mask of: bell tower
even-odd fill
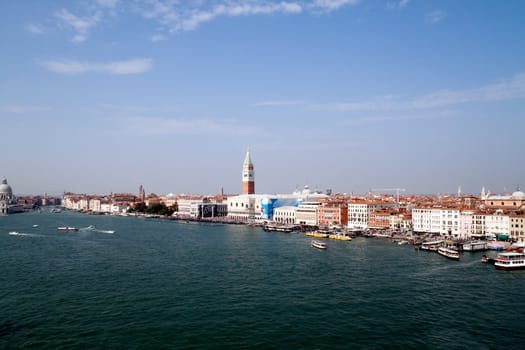
[[[243,194],[254,194],[255,192],[254,173],[254,168],[252,160],[250,155],[250,151],[248,150],[245,157],[243,165],[242,175],[243,187]]]

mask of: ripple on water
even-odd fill
[[[0,347],[17,348],[32,347],[45,349],[88,348],[283,348],[290,347],[324,349],[373,348],[514,348],[523,341],[524,328],[519,310],[524,308],[525,273],[498,273],[493,267],[479,263],[481,255],[464,254],[459,262],[446,260],[436,254],[415,251],[411,247],[394,245],[389,242],[359,238],[349,242],[330,241],[326,252],[312,249],[308,238],[298,234],[282,235],[246,227],[139,220],[134,218],[95,217],[69,213],[60,214],[8,216],[0,222],[0,231],[25,232],[29,224],[39,224],[39,237],[14,237],[0,234],[0,311]],[[94,226],[115,230],[118,234],[106,235],[95,232],[59,234],[54,228],[63,225],[82,227]]]

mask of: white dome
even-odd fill
[[[515,191],[512,195],[512,199],[521,200],[525,200],[525,193],[519,190],[517,191]]]
[[[12,195],[12,191],[11,187],[7,184],[7,180],[4,178],[1,183],[0,186],[0,194],[5,194]]]

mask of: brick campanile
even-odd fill
[[[253,162],[252,161],[249,150],[248,150],[245,157],[243,165],[242,175],[243,187],[243,194],[253,194],[255,193],[254,170]]]

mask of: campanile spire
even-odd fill
[[[242,173],[243,189],[243,194],[255,194],[254,172],[254,168],[249,149],[248,149],[244,160]]]

